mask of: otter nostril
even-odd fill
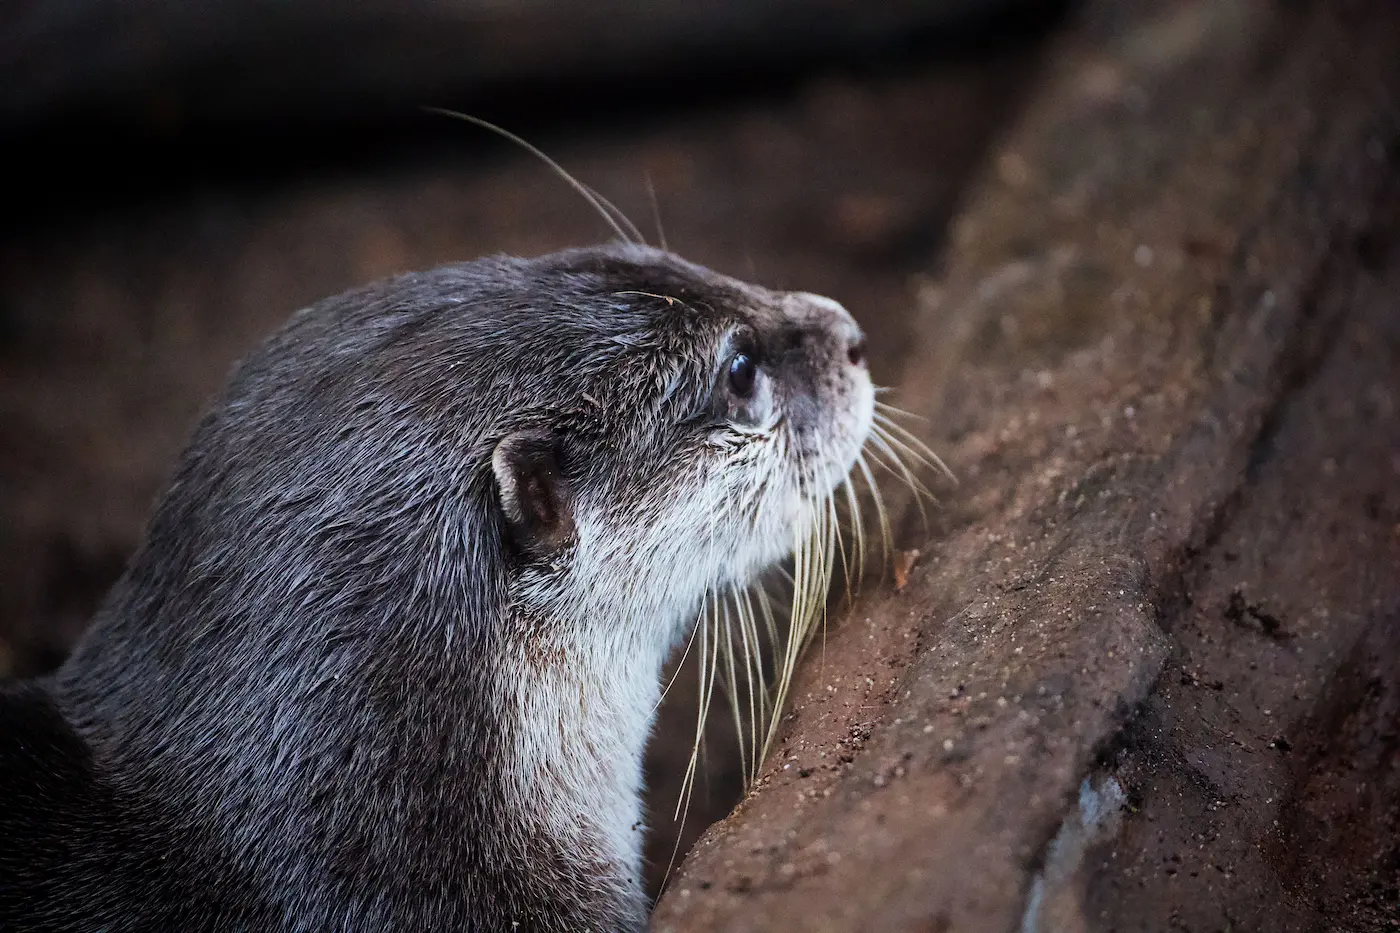
[[[863,336],[849,345],[847,353],[849,362],[853,365],[861,365],[865,362],[866,348],[866,341]]]

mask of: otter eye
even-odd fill
[[[730,361],[728,376],[730,388],[737,396],[747,398],[753,391],[757,374],[757,364],[753,357],[747,353],[739,352]]]

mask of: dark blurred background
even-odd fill
[[[845,303],[868,329],[876,381],[897,383],[919,278],[936,265],[950,215],[991,142],[1036,78],[1040,51],[1067,4],[1026,0],[724,0],[714,3],[494,0],[267,3],[263,0],[32,0],[0,11],[0,128],[9,165],[0,221],[0,676],[39,674],[61,662],[138,541],[146,513],[198,412],[237,358],[303,304],[380,276],[496,252],[533,254],[604,239],[609,232],[582,200],[529,156],[481,130],[420,111],[421,104],[454,107],[500,123],[528,138],[619,205],[655,241],[658,220],[673,250],[760,284],[823,292]],[[676,839],[670,813],[691,741],[694,683],[681,676],[652,749],[655,883]],[[687,842],[738,799],[739,773],[720,723],[707,741],[707,773],[685,832]]]

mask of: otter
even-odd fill
[[[52,676],[6,687],[0,700],[0,929],[69,931],[642,930],[649,910],[641,884],[641,763],[667,657],[684,640],[708,594],[744,585],[785,557],[824,499],[849,473],[871,428],[875,402],[860,329],[839,303],[813,294],[767,291],[643,245],[614,244],[529,258],[494,257],[393,278],[305,308],[240,365],[196,429],[132,559],[69,660]]]

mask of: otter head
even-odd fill
[[[490,465],[505,535],[513,550],[512,599],[529,615],[587,629],[586,644],[613,655],[644,643],[664,651],[687,626],[704,594],[745,586],[807,535],[832,489],[848,475],[871,428],[874,399],[860,328],[838,302],[808,293],[776,292],[728,278],[656,250],[631,246],[565,252],[533,262],[532,274],[550,279],[557,297],[550,306],[528,309],[548,351],[514,363],[513,379],[526,388],[499,412]]]
[[[794,548],[855,462],[875,416],[861,332],[839,304],[809,294],[769,292],[641,246],[603,246],[528,259],[490,258],[382,282],[308,307],[243,364],[198,429],[129,569],[55,684],[63,707],[120,786],[143,789],[177,818],[169,838],[184,847],[186,826],[265,901],[311,928],[362,926],[503,928],[519,916],[560,917],[559,929],[636,927],[644,915],[639,866],[641,754],[655,707],[661,665],[709,593],[743,585]]]
[[[793,550],[854,464],[875,417],[862,332],[840,304],[812,294],[771,291],[723,276],[659,250],[613,244],[525,259],[498,257],[402,276],[306,308],[238,368],[224,396],[206,415],[157,509],[146,541],[93,629],[160,646],[139,658],[180,669],[159,672],[164,681],[190,686],[217,711],[215,686],[287,671],[243,666],[245,657],[276,657],[314,682],[340,664],[371,663],[379,695],[407,690],[412,665],[480,660],[453,643],[518,647],[544,658],[593,657],[657,663],[683,632],[706,594],[743,585]],[[280,686],[268,699],[295,703]],[[79,659],[105,664],[96,649]]]

